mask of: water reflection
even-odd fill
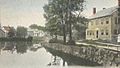
[[[40,43],[24,42],[0,42],[0,54],[1,52],[0,59],[0,68],[19,68],[17,67],[22,68],[50,68],[48,67],[55,68],[61,68],[62,65],[62,67],[64,66],[68,68],[77,68],[75,67],[71,67],[72,66],[70,65],[78,66],[78,64],[81,68],[85,68],[86,67],[81,67],[82,66],[86,66],[87,61],[83,61],[83,59],[80,59],[76,57],[77,58],[73,58],[73,56],[67,55],[63,53],[59,52],[49,49],[42,48],[41,44]],[[53,67],[53,66],[57,66],[58,67]],[[90,64],[89,61],[88,64]],[[71,66],[69,67],[67,66]]]
[[[66,61],[65,63],[64,61],[61,57],[52,55],[51,58],[51,60],[49,64],[47,65],[50,66],[68,66]]]
[[[32,51],[37,51],[40,47],[41,46],[36,47],[38,46],[34,46],[32,42],[0,42],[0,51],[10,51],[12,54],[15,50],[17,53],[23,54],[26,53],[28,49]]]
[[[55,50],[49,48],[45,48],[47,51],[51,53],[54,57],[54,61],[57,61],[54,63],[57,65],[56,63],[58,60],[56,60],[56,56],[59,56],[62,60],[62,64],[61,62],[62,66],[65,66],[66,62],[68,66],[100,66],[100,65],[94,62],[92,62],[88,60],[80,58],[76,56],[73,56],[69,54],[64,53],[59,51],[55,51]],[[51,65],[50,63],[49,65]],[[53,65],[54,65],[54,64],[53,63]]]

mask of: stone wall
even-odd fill
[[[85,59],[86,59],[90,61],[95,62],[102,65],[109,66],[117,66],[115,65],[119,66],[120,64],[120,53],[117,51],[112,50],[103,48],[99,48],[91,46],[84,46],[82,45],[78,46],[68,45],[64,45],[56,43],[42,43],[44,47],[46,47],[56,50],[69,54],[75,56]]]

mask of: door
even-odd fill
[[[96,34],[96,38],[98,38],[99,33],[97,29]]]

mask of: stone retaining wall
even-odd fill
[[[105,65],[111,66],[109,65],[113,66],[117,66],[115,65],[119,66],[120,64],[120,55],[119,51],[115,51],[102,48],[99,48],[91,46],[82,46],[84,45],[80,46],[66,45],[55,43],[42,43],[44,48],[45,47],[46,47],[56,50],[69,54],[71,54],[71,55],[79,57],[85,59],[89,60],[93,62],[95,62],[99,64],[103,65],[107,66]]]

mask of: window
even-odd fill
[[[101,35],[104,35],[103,31],[102,33],[101,31]]]
[[[109,24],[109,21],[106,21],[106,24]]]
[[[98,38],[99,34],[98,30],[97,32],[96,30],[96,38]]]
[[[94,31],[93,34],[94,36]]]
[[[102,35],[104,35],[104,31],[102,29],[101,34]]]
[[[120,21],[119,23],[120,19],[118,19],[118,24],[120,24]]]
[[[106,30],[106,35],[109,35],[108,30]]]
[[[97,20],[96,19],[95,24],[98,25],[99,20]]]
[[[91,25],[93,25],[93,22],[91,22]]]
[[[114,32],[114,34],[117,34],[117,29],[115,29]]]
[[[91,35],[92,35],[91,31],[90,34]]]
[[[96,25],[98,25],[98,22],[96,22]]]
[[[103,24],[103,22],[100,23]]]
[[[107,35],[110,33],[106,32],[106,36]]]
[[[89,31],[88,30],[87,35],[89,35]]]

